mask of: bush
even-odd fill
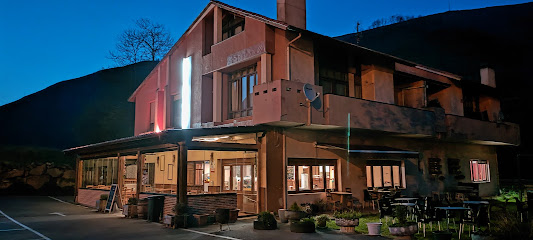
[[[301,221],[299,222],[304,223],[313,223],[313,224],[315,223],[315,219],[313,218],[303,218],[299,220]]]
[[[503,239],[513,239],[517,240],[524,239],[533,239],[533,221],[527,221],[522,223],[519,217],[517,217],[516,212],[501,211],[494,215],[494,220],[495,218],[494,225],[494,230],[495,234]]]
[[[270,213],[265,211],[266,212],[263,212],[259,213],[257,220],[263,223],[265,227],[270,228],[277,226],[277,223],[275,218],[273,214]]]
[[[328,215],[322,214],[324,215],[317,216],[315,220],[316,220],[318,226],[321,227],[326,227],[327,222],[329,219]]]
[[[407,207],[405,206],[396,206],[394,210],[394,217],[399,221],[396,223],[389,226],[392,227],[406,227],[411,225],[415,223],[413,222],[408,222],[407,219]]]
[[[334,217],[337,218],[351,220],[359,219],[362,215],[362,213],[357,211],[351,210],[350,211],[336,212],[334,213]]]
[[[287,210],[292,211],[298,212],[296,211],[301,211],[301,209],[299,205],[295,202],[290,206],[291,207]]]
[[[128,203],[126,204],[131,205],[137,205],[138,203],[138,199],[133,197],[128,199]]]
[[[100,200],[108,200],[108,194],[101,194],[100,196]]]

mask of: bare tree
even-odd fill
[[[109,55],[108,58],[113,60],[120,66],[124,66],[130,64],[148,60],[155,61],[159,60],[169,51],[173,44],[173,40],[170,34],[162,24],[155,23],[150,20],[145,18],[141,18],[135,22],[135,28],[125,30],[119,37],[114,51],[109,51]]]
[[[372,29],[401,22],[416,18],[418,17],[412,16],[398,15],[394,15],[387,18],[382,18],[374,20],[368,29]]]

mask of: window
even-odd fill
[[[348,86],[349,88],[348,79],[348,74],[326,68],[320,68],[319,73],[319,85],[323,87],[324,94],[329,94],[327,93],[343,96],[349,96]],[[360,95],[359,93],[355,95]],[[355,88],[358,89],[360,88]]]
[[[203,185],[204,183],[204,163],[202,162],[188,162],[187,165],[187,179],[187,185],[190,186],[196,186]]]
[[[367,162],[366,170],[367,182],[367,187],[371,188],[372,187],[378,188],[387,187],[405,187],[404,179],[405,171],[401,165],[401,161],[387,160],[373,160]]]
[[[118,162],[117,158],[105,158],[101,159],[83,160],[82,183],[82,187],[93,188],[109,189],[110,185],[118,183]]]
[[[326,189],[336,189],[335,174],[335,160],[325,160],[311,159],[307,160],[303,159],[289,159],[289,166],[287,166],[287,172],[286,176],[287,180],[287,190],[290,192],[300,192],[323,191]]]
[[[231,14],[227,14],[223,17],[222,24],[222,40],[228,39],[229,38],[243,31],[244,31],[245,19],[241,17]]]
[[[155,102],[151,102],[150,105],[150,118],[149,127],[148,131],[154,131],[155,125]]]
[[[172,102],[171,113],[171,126],[175,128],[181,128],[181,99],[176,99],[175,95]]]
[[[485,160],[471,160],[470,162],[471,180],[474,182],[490,182],[490,171],[488,162]]]
[[[254,66],[239,70],[231,74],[229,82],[229,119],[238,118],[252,115],[253,99],[253,88],[257,83],[257,75],[256,66]]]

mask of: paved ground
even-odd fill
[[[279,229],[272,231],[263,231],[253,230],[252,224],[253,218],[242,219],[235,223],[230,225],[230,230],[220,232],[218,224],[200,228],[180,229],[168,229],[157,223],[152,223],[137,219],[126,219],[120,214],[107,214],[97,213],[92,209],[68,203],[66,198],[54,198],[43,196],[24,197],[0,197],[0,239],[19,240],[42,239],[46,240],[51,239],[57,240],[62,239],[349,239],[386,239],[379,237],[371,237],[358,234],[352,235],[345,235],[336,230],[322,231],[312,234],[298,234],[290,232],[288,224],[279,224]]]

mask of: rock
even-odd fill
[[[60,177],[63,173],[63,170],[58,168],[51,168],[47,170],[47,174],[54,178]]]
[[[30,170],[29,174],[35,176],[41,175],[45,172],[46,168],[46,164],[42,164],[42,165],[34,167],[34,168]]]
[[[27,177],[26,182],[27,184],[31,186],[35,189],[40,189],[42,186],[50,181],[50,176],[46,175],[42,175],[38,176],[31,176]]]
[[[10,187],[13,183],[14,182],[7,181],[4,181],[0,182],[0,190],[6,189]]]
[[[75,171],[73,170],[66,170],[64,173],[62,178],[65,179],[75,179],[76,175]]]
[[[18,177],[20,177],[24,175],[24,170],[20,169],[14,169],[8,172],[7,173],[4,177],[4,179]]]
[[[61,178],[57,179],[56,183],[58,187],[62,188],[69,187],[73,187],[75,186],[75,182],[72,180],[70,179],[66,179]]]

